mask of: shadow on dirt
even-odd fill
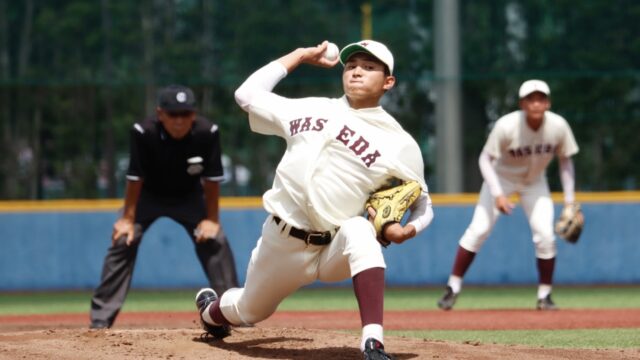
[[[302,338],[278,336],[279,337],[268,337],[238,342],[226,342],[222,339],[205,338],[199,337],[193,338],[193,341],[205,343],[215,348],[235,352],[241,355],[251,358],[257,357],[271,359],[314,360],[318,359],[347,360],[357,359],[362,357],[359,349],[352,347],[338,347],[304,348],[305,347],[313,347],[314,338]],[[400,360],[413,359],[418,357],[418,354],[406,353],[399,354],[393,353],[394,358]]]

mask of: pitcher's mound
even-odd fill
[[[194,327],[181,329],[125,329],[95,330],[79,329],[37,330],[17,332],[5,332],[0,334],[0,359],[137,359],[302,359],[306,360],[323,359],[362,359],[359,347],[360,335],[352,332],[295,328],[261,327],[233,329],[233,335],[222,340],[201,339],[201,330]],[[640,354],[638,349],[619,350],[551,349],[476,343],[463,344],[443,341],[387,336],[385,340],[387,350],[399,360],[404,359],[616,359],[637,358]]]

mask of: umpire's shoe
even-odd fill
[[[444,294],[441,299],[437,302],[438,307],[443,310],[448,310],[452,309],[456,301],[458,294],[454,293],[451,287],[449,286],[448,285]]]
[[[558,310],[558,308],[552,300],[551,297],[551,293],[544,298],[540,299],[537,300],[537,304],[536,306],[537,310]]]
[[[230,335],[230,327],[227,325],[212,325],[207,323],[203,320],[202,315],[205,310],[211,303],[215,302],[218,298],[217,294],[213,289],[209,288],[203,288],[197,293],[195,301],[196,301],[196,305],[200,315],[200,319],[202,327],[209,335],[216,339],[221,339],[226,337]]]
[[[383,344],[373,338],[369,338],[365,341],[364,358],[366,360],[392,360],[395,358],[385,352]]]

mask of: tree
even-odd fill
[[[0,0],[0,150],[0,197],[9,198],[113,196],[122,184],[131,124],[154,112],[157,86],[180,82],[195,89],[203,112],[220,125],[224,152],[236,163],[248,167],[252,173],[250,195],[259,195],[268,187],[285,144],[279,139],[252,134],[244,113],[235,103],[232,92],[257,68],[298,46],[310,46],[327,39],[343,46],[361,38],[361,2],[346,0],[325,1],[261,0],[144,0],[137,2],[101,0],[100,6],[84,0],[14,1]],[[615,190],[636,188],[640,169],[635,163],[640,145],[633,137],[640,126],[638,65],[640,61],[640,44],[635,20],[640,16],[640,4],[632,0],[603,1],[543,0],[497,0],[461,2],[465,182],[465,191],[477,191],[482,180],[476,161],[492,121],[517,107],[516,89],[523,80],[535,77],[546,79],[552,87],[553,107],[572,124],[582,152],[576,157],[578,190]],[[397,87],[384,97],[384,106],[416,137],[424,153],[427,180],[434,165],[431,148],[434,137],[432,86],[433,80],[432,0],[371,0],[373,37],[388,44],[396,59]],[[340,67],[329,70],[303,66],[276,87],[277,92],[288,96],[341,96]],[[549,169],[553,189],[560,189],[554,166]],[[109,189],[104,195],[95,183],[103,183],[105,175]],[[236,194],[233,183],[224,185],[225,194]]]

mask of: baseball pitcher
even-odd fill
[[[362,325],[362,340],[360,346],[365,359],[390,359],[383,346],[383,307],[385,262],[378,237],[394,243],[402,243],[427,227],[433,215],[423,172],[423,160],[417,143],[379,104],[381,97],[395,85],[393,56],[384,44],[370,40],[365,40],[343,47],[338,59],[332,60],[322,55],[329,44],[325,42],[315,47],[299,48],[253,73],[235,92],[237,103],[248,113],[251,130],[261,134],[278,136],[286,140],[287,148],[277,168],[272,188],[264,194],[263,201],[269,215],[263,224],[262,233],[251,256],[244,288],[230,289],[219,297],[210,289],[202,289],[195,298],[205,330],[215,337],[227,337],[229,326],[252,325],[269,317],[285,297],[313,281],[337,282],[351,277],[359,307]],[[345,95],[339,98],[314,97],[291,99],[275,94],[272,90],[278,82],[302,63],[323,67],[334,67],[339,61],[344,65],[342,80]],[[363,216],[365,204],[372,193],[387,186],[395,179],[405,182],[415,181],[418,185],[417,200],[411,202],[411,214],[405,226],[396,221],[385,226],[379,236],[370,220]],[[414,194],[410,189],[398,193]]]

